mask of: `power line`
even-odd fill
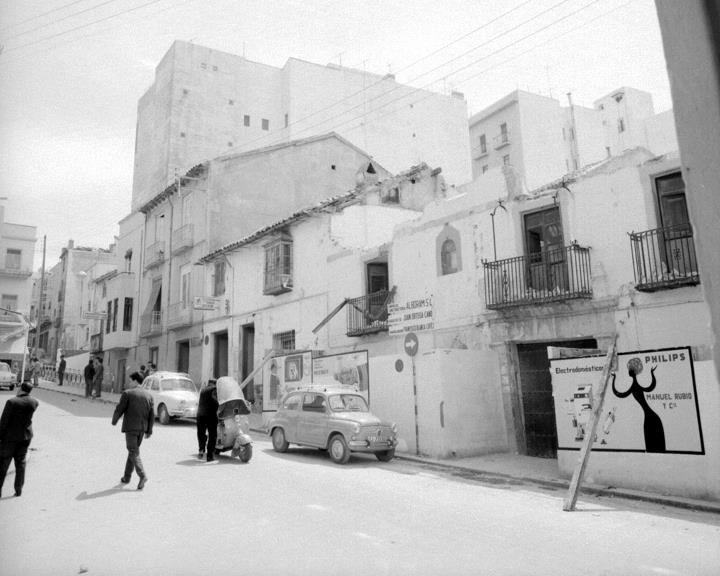
[[[41,14],[34,16],[13,24],[11,24],[1,29],[0,28],[0,32],[3,32],[7,30],[21,25],[36,19],[38,19],[71,6],[80,3],[86,0],[76,0],[69,3],[55,8]]]

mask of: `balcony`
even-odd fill
[[[140,331],[140,335],[147,336],[160,333],[162,329],[162,312],[159,310],[154,310],[141,316]]]
[[[103,333],[99,332],[91,335],[90,340],[90,351],[93,353],[101,352],[103,349]]]
[[[630,234],[635,283],[636,290],[648,292],[691,285],[698,285],[700,281],[694,245],[692,226],[688,223],[679,225]]]
[[[147,246],[145,254],[145,268],[146,270],[163,263],[165,259],[165,241],[160,241],[148,246]]]
[[[495,149],[499,149],[510,144],[509,134],[507,132],[503,132],[493,138],[493,145]]]
[[[171,304],[168,309],[167,322],[168,329],[173,329],[192,325],[193,321],[193,307],[191,303],[181,302],[176,302],[178,303]]]
[[[0,323],[4,323],[21,324],[21,320],[22,316],[18,313],[12,313],[0,310]]]
[[[566,301],[576,299],[587,299],[592,298],[590,256],[588,248],[573,244],[562,248],[537,253],[526,256],[512,258],[491,262],[484,262],[485,304],[488,309],[501,309]]]
[[[11,267],[0,267],[0,276],[19,278],[26,278],[32,275],[32,270],[28,269],[24,269]]]
[[[194,232],[192,224],[188,224],[174,231],[173,236],[172,254],[176,255],[192,248],[194,241]]]
[[[482,158],[488,155],[487,145],[483,150],[483,146],[478,146],[472,149],[472,154],[473,158],[477,159]]]
[[[360,336],[388,330],[388,305],[391,301],[392,297],[392,292],[387,290],[383,290],[360,297],[348,300],[347,303],[347,336],[352,337]]]
[[[278,295],[292,290],[293,286],[293,279],[291,274],[283,274],[276,271],[266,271],[264,281],[263,294],[268,295]]]

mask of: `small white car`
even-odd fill
[[[171,419],[182,418],[196,418],[199,398],[199,391],[191,379],[187,374],[174,372],[158,371],[147,376],[142,383],[141,387],[149,392],[153,398],[155,415],[161,424],[168,424]]]
[[[15,387],[17,382],[17,375],[13,372],[8,364],[4,362],[0,362],[0,389],[7,389],[12,391]]]

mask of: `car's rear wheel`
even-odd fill
[[[286,452],[288,448],[289,444],[286,439],[283,429],[278,427],[273,430],[272,437],[272,441],[273,447],[276,452]]]
[[[161,424],[165,425],[169,424],[170,420],[170,416],[168,411],[165,405],[161,404],[158,408],[158,419]]]
[[[393,459],[395,455],[395,448],[384,451],[376,452],[375,455],[378,460],[383,462],[387,462]]]
[[[331,459],[338,464],[343,464],[347,463],[350,457],[350,451],[344,438],[341,434],[335,434],[330,440],[328,447],[328,451]]]

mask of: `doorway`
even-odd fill
[[[547,346],[596,349],[598,344],[594,338],[568,341],[554,341],[526,344],[517,344],[518,368],[518,384],[520,392],[520,403],[522,407],[522,423],[524,435],[526,455],[545,458],[557,458],[557,430],[549,359],[547,353]]]
[[[240,375],[243,382],[254,369],[254,345],[255,331],[254,324],[249,324],[241,327],[241,368]],[[244,390],[246,399],[254,401],[255,395],[254,380],[250,380]]]
[[[561,217],[559,207],[552,207],[524,215],[524,228],[527,263],[528,261],[527,278],[528,288],[540,291],[546,291],[555,289],[567,291],[568,279]]]
[[[226,331],[216,333],[213,335],[214,345],[213,377],[216,378],[229,375],[228,368],[228,344],[229,344],[227,331]]]
[[[114,387],[117,389],[112,392],[123,391],[126,387],[126,361],[128,361],[124,358],[117,361],[117,371],[118,379]]]
[[[189,340],[177,342],[177,371],[183,373],[189,373],[189,367],[190,345]]]

